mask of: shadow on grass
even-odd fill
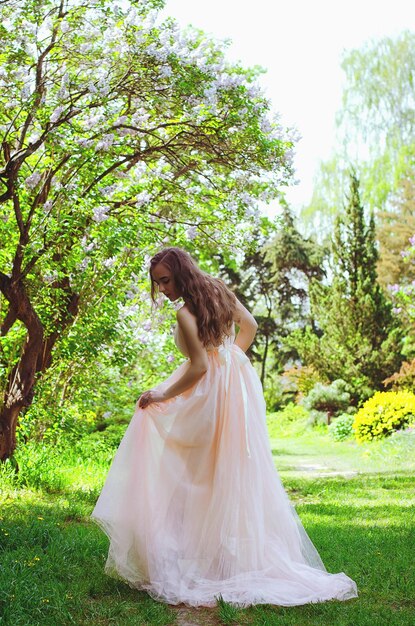
[[[360,597],[358,601],[285,609],[273,607],[257,607],[241,612],[240,624],[312,624],[360,624],[403,624],[414,607],[412,600],[415,583],[410,546],[415,545],[415,518],[412,508],[415,490],[415,477],[404,471],[385,472],[374,474],[367,472],[348,478],[338,476],[320,478],[311,474],[297,478],[284,479],[284,485],[292,496],[305,527],[330,573],[343,571],[357,581]],[[174,624],[176,619],[170,609],[151,600],[147,594],[106,576],[103,569],[108,549],[108,538],[89,517],[99,493],[77,489],[67,488],[53,491],[16,491],[17,496],[4,502],[1,512],[0,550],[3,567],[0,578],[5,610],[9,612],[10,624],[52,624],[80,623],[81,615],[84,623],[149,624]],[[10,602],[12,597],[21,599],[19,607],[12,613]],[[39,614],[39,623],[32,617]],[[366,609],[361,614],[362,602]],[[49,606],[53,601],[55,610]]]

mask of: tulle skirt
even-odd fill
[[[136,410],[115,455],[103,488],[91,517],[109,537],[110,543],[105,572],[135,588],[146,591],[155,599],[171,604],[183,603],[189,606],[215,606],[218,598],[240,607],[266,603],[284,606],[300,605],[332,599],[345,600],[357,596],[356,583],[343,573],[329,574],[304,529],[282,486],[273,462],[265,421],[265,405],[261,383],[255,370],[242,350],[233,343],[208,352],[209,370],[192,388],[170,400]],[[167,386],[179,379],[189,364],[186,360],[160,387]]]

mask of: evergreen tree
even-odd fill
[[[321,375],[332,381],[339,378],[346,380],[355,392],[355,398],[361,398],[371,393],[373,389],[382,388],[382,381],[399,367],[401,361],[402,331],[392,312],[392,305],[381,288],[377,278],[378,251],[376,246],[374,214],[367,222],[360,198],[358,177],[352,172],[350,184],[350,193],[344,215],[337,219],[332,243],[333,277],[331,286],[325,286],[314,283],[310,295],[312,311],[322,332],[320,338],[309,328],[303,333],[294,333],[292,340],[306,364],[313,365]]]
[[[414,172],[413,168],[403,178],[388,210],[380,211],[377,215],[377,236],[379,243],[379,255],[378,268],[379,281],[382,286],[401,284],[406,285],[415,280],[415,266],[411,263],[407,263],[402,255],[402,251],[406,250],[409,244],[409,240],[415,233],[415,191]]]
[[[285,205],[279,222],[279,228],[267,242],[259,243],[256,251],[246,255],[244,261],[238,266],[223,262],[222,271],[238,298],[249,308],[253,310],[258,324],[258,334],[250,350],[250,357],[261,364],[260,382],[265,386],[267,368],[281,372],[286,363],[299,357],[297,351],[285,343],[285,339],[294,328],[313,322],[310,316],[310,309],[308,299],[308,287],[311,279],[320,280],[324,274],[323,267],[324,249],[311,238],[305,239],[296,228],[295,219],[289,207]]]
[[[310,313],[308,303],[308,293],[309,281],[313,279],[321,280],[324,275],[323,262],[325,251],[323,247],[316,243],[312,237],[305,239],[297,229],[294,216],[288,206],[284,206],[281,221],[281,227],[274,239],[264,246],[265,259],[270,265],[271,275],[270,279],[276,292],[276,302],[278,309],[278,315],[288,331],[287,325],[293,326],[304,323],[307,318],[310,322]]]

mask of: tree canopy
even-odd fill
[[[96,350],[117,334],[116,326],[129,286],[141,280],[149,256],[161,246],[170,243],[197,248],[202,240],[209,246],[220,245],[229,250],[251,244],[261,223],[256,201],[277,197],[291,177],[294,134],[271,115],[270,104],[256,84],[258,71],[227,63],[224,46],[213,42],[198,30],[181,31],[173,20],[159,20],[160,1],[115,3],[109,0],[14,0],[1,5],[0,102],[0,133],[2,149],[0,161],[0,262],[2,377],[4,394],[0,417],[0,458],[5,458],[12,451],[18,413],[32,402],[35,379],[51,365],[52,353],[62,337],[77,329],[73,342]]]

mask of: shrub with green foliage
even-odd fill
[[[337,441],[341,441],[353,436],[353,429],[354,415],[347,413],[343,413],[336,417],[333,421],[329,426],[329,433],[332,438]]]
[[[282,377],[288,381],[296,395],[296,399],[298,400],[305,395],[307,395],[317,383],[321,382],[321,376],[315,369],[313,366],[298,366],[296,365],[284,371]]]
[[[348,408],[350,401],[350,392],[347,384],[343,379],[338,379],[327,385],[320,383],[316,383],[310,392],[301,403],[311,412],[325,413],[327,417],[327,423],[329,424],[332,417],[340,412],[344,412]]]
[[[16,434],[18,442],[25,442],[30,441],[48,443],[58,447],[64,439],[65,442],[77,440],[94,429],[96,421],[96,415],[93,411],[81,408],[76,404],[67,403],[61,406],[57,405],[48,407],[43,405],[40,402],[32,405],[20,419]]]
[[[395,431],[415,422],[415,394],[407,391],[400,391],[398,392],[377,392],[368,400],[364,404],[354,417],[353,428],[355,433],[356,439],[360,442],[368,441],[384,437]]]
[[[307,425],[307,421],[309,417],[309,412],[303,406],[290,403],[283,408],[285,409],[267,415],[267,427],[270,438],[278,437],[285,433],[295,434],[296,432],[304,430]]]

